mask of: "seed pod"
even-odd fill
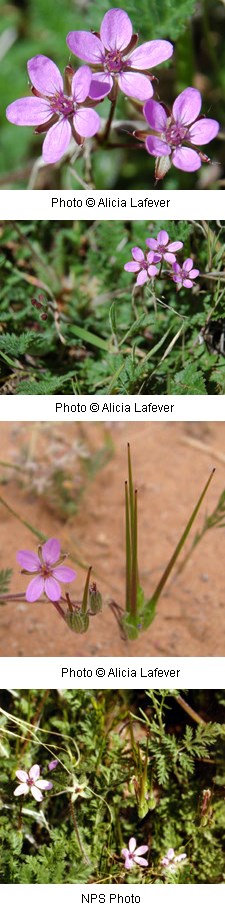
[[[89,598],[90,608],[93,615],[94,615],[98,613],[102,610],[102,598],[101,594],[98,590],[96,584],[97,583],[92,583],[92,584],[89,589]]]
[[[65,621],[70,629],[78,633],[83,633],[87,631],[89,624],[89,619],[88,614],[83,614],[78,610],[68,610],[65,614]]]
[[[67,606],[68,606],[64,616],[65,621],[70,628],[76,632],[81,633],[85,632],[88,628],[89,624],[89,619],[88,614],[86,610],[82,610],[82,605],[71,601],[68,591],[66,594]]]

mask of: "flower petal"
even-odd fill
[[[100,127],[100,118],[96,111],[92,109],[88,108],[81,108],[77,110],[74,116],[73,121],[75,129],[81,137],[91,137],[95,135],[98,131]]]
[[[104,47],[98,37],[87,31],[73,31],[68,34],[66,40],[68,46],[75,55],[82,60],[95,64],[101,63],[104,59]]]
[[[137,261],[143,261],[144,259],[144,252],[138,247],[134,247],[130,250],[132,250],[132,254],[134,259]]]
[[[166,251],[163,253],[163,257],[165,261],[171,264],[174,264],[176,260],[176,259],[175,255],[169,252],[170,251]]]
[[[88,97],[89,93],[90,86],[92,78],[92,73],[91,68],[85,65],[78,68],[72,79],[72,95],[77,103],[82,103]]]
[[[148,77],[141,74],[128,72],[123,72],[119,74],[118,81],[121,90],[126,95],[137,99],[143,101],[150,98],[153,94],[153,88],[150,80]]]
[[[44,591],[48,598],[52,601],[58,601],[61,596],[61,589],[58,583],[53,576],[51,576],[45,580]]]
[[[191,270],[190,269],[189,275],[189,279],[196,279],[197,276],[199,276],[199,270],[195,269]]]
[[[39,802],[42,801],[43,797],[42,792],[36,786],[32,785],[31,787],[31,791],[32,795],[35,799],[35,800]]]
[[[148,852],[148,845],[143,845],[139,847],[135,850],[135,858],[137,855],[139,856],[146,852]]]
[[[129,64],[132,68],[139,69],[150,69],[168,59],[173,55],[173,46],[170,42],[163,40],[153,40],[143,44],[133,51],[129,57]]]
[[[200,157],[197,152],[187,147],[179,147],[172,154],[172,162],[178,169],[189,172],[195,171],[201,167],[201,161]]]
[[[145,240],[147,245],[153,250],[156,251],[158,247],[158,243],[156,239],[150,237]]]
[[[61,565],[61,566],[55,568],[54,571],[54,578],[55,578],[60,581],[65,582],[69,582],[73,581],[76,577],[77,573],[74,571],[69,567]]]
[[[37,554],[32,551],[21,550],[17,552],[16,557],[17,562],[26,570],[30,572],[35,572],[41,569],[41,564]]]
[[[29,788],[27,784],[24,783],[20,785],[15,789],[13,794],[16,796],[18,796],[24,794],[28,794],[29,792]]]
[[[160,245],[164,245],[165,246],[169,242],[169,238],[168,234],[165,230],[161,230],[158,234],[157,236],[157,240]]]
[[[45,563],[52,564],[58,562],[60,556],[61,550],[61,545],[58,539],[54,538],[51,538],[46,541],[42,547],[42,556]]]
[[[168,247],[168,251],[171,252],[177,251],[183,248],[183,244],[181,241],[177,241],[175,242],[169,243]]]
[[[71,127],[67,119],[59,121],[59,122],[49,129],[44,141],[42,151],[42,155],[45,162],[49,164],[53,164],[61,159],[61,158],[66,151],[69,145],[71,137]]]
[[[148,153],[156,157],[161,156],[166,156],[170,154],[171,150],[170,146],[167,143],[152,135],[150,135],[146,138],[145,145]]]
[[[31,82],[34,87],[45,96],[51,96],[63,91],[63,80],[60,71],[54,62],[50,58],[40,54],[30,59],[27,64],[28,74]]]
[[[133,837],[131,837],[128,844],[130,854],[131,853],[133,853],[136,848],[136,839]]]
[[[148,866],[148,861],[146,859],[139,856],[135,854],[134,858],[135,864],[141,865],[144,866]]]
[[[6,110],[6,117],[10,122],[19,126],[36,126],[43,124],[49,120],[52,114],[50,103],[40,98],[34,97],[28,97],[19,99],[9,105]]]
[[[40,776],[40,766],[36,764],[34,764],[29,771],[29,777],[34,780],[38,779]]]
[[[148,274],[146,269],[143,269],[139,271],[137,278],[136,285],[143,285],[148,279]]]
[[[201,95],[199,91],[191,87],[189,87],[181,92],[176,99],[173,105],[172,112],[174,119],[181,124],[188,125],[195,121],[198,116],[201,109],[202,100],[201,99]]]
[[[165,130],[167,123],[167,116],[165,111],[162,105],[154,100],[149,99],[145,105],[143,110],[144,116],[153,130],[160,132]]]
[[[152,265],[148,267],[147,272],[149,277],[153,277],[157,275],[158,275],[158,270],[152,263]]]
[[[193,286],[193,284],[191,280],[187,278],[182,281],[182,285],[186,288],[192,288]]]
[[[35,579],[32,579],[27,588],[26,593],[26,600],[31,603],[37,600],[41,595],[44,589],[44,579],[42,575],[38,575]]]
[[[134,863],[133,859],[129,856],[129,852],[126,858],[124,863],[124,867],[127,869],[129,869],[133,868],[134,864]]]
[[[185,271],[188,271],[192,269],[193,265],[193,260],[191,258],[187,258],[183,263],[183,267]]]
[[[48,781],[50,780],[41,779],[37,779],[35,782],[36,787],[43,790],[47,790],[52,788],[53,786],[52,782]]]
[[[220,128],[219,122],[215,120],[207,118],[202,118],[204,119],[198,120],[193,124],[189,131],[188,137],[193,144],[200,144],[204,145],[211,141],[217,134]]]
[[[128,272],[138,272],[140,267],[140,266],[137,262],[131,261],[132,262],[128,262],[124,265],[124,269]]]
[[[17,770],[16,772],[16,776],[21,782],[26,783],[28,780],[28,775],[26,771],[21,770]]]
[[[130,42],[133,33],[132,24],[130,19],[126,12],[118,8],[114,8],[109,10],[104,16],[101,24],[100,33],[102,43],[107,50],[121,50],[127,47]]]
[[[112,77],[108,74],[102,73],[97,73],[93,75],[91,82],[89,92],[89,97],[94,100],[99,100],[103,98],[108,95],[111,90],[113,85],[113,81]]]

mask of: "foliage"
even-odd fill
[[[181,696],[177,690],[74,690],[57,691],[39,690],[1,692],[1,757],[0,874],[2,883],[112,883],[224,883],[224,846],[225,826],[224,781],[225,731],[224,718],[224,691],[183,691]],[[40,805],[28,794],[21,801],[13,795],[15,787],[15,770],[19,767],[26,769],[38,761],[45,779],[48,772],[48,763],[54,758],[59,765],[51,772],[52,790],[46,793]],[[149,845],[149,869],[133,868],[131,872],[124,871],[120,850],[133,834],[139,843]],[[185,864],[173,873],[162,867],[161,860],[171,845],[177,853],[186,852]],[[143,794],[148,805],[143,815]]]
[[[225,390],[224,355],[217,347],[207,345],[201,332],[211,320],[222,329],[225,316],[224,274],[224,226],[216,223],[145,221],[132,222],[112,221],[63,221],[7,222],[0,225],[2,257],[0,268],[0,380],[2,393],[49,394],[60,392],[81,395],[96,394],[223,394]],[[145,245],[145,238],[150,234],[157,234],[161,228],[167,228],[171,240],[182,238],[184,257],[192,257],[201,274],[192,291],[182,288],[178,294],[175,284],[166,274],[157,280],[154,295],[150,286],[132,292],[134,281],[124,270],[124,263],[130,259],[132,245]],[[37,299],[33,299],[34,292],[45,296],[45,304],[41,309]]]

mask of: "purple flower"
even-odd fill
[[[58,580],[62,582],[72,582],[76,576],[76,572],[70,568],[59,563],[60,559],[61,547],[60,542],[54,538],[50,538],[43,546],[38,548],[38,554],[28,550],[19,550],[16,557],[18,563],[23,567],[22,571],[35,572],[35,579],[32,579],[27,588],[26,593],[26,601],[31,602],[38,600],[43,591],[51,601],[58,601],[61,596],[61,589]]]
[[[134,260],[126,263],[123,269],[129,272],[133,272],[138,274],[135,286],[136,285],[142,285],[147,282],[150,278],[155,276],[158,274],[158,270],[155,266],[155,262],[160,261],[160,257],[154,254],[154,252],[150,252],[146,254],[138,247],[132,248],[132,253]]]
[[[81,59],[87,61],[99,69],[99,73],[93,79],[91,89],[91,95],[92,99],[102,98],[110,92],[116,80],[121,90],[127,95],[144,101],[153,95],[153,91],[150,78],[137,71],[150,70],[157,65],[171,57],[173,50],[173,46],[169,41],[157,40],[146,42],[134,51],[133,49],[137,41],[137,36],[133,35],[131,22],[127,13],[118,8],[110,9],[104,16],[100,28],[100,33],[94,33],[82,31],[70,32],[67,37],[67,43],[72,52]]]
[[[157,239],[151,238],[147,238],[146,243],[157,255],[159,260],[164,260],[169,263],[173,264],[177,260],[173,252],[177,251],[183,248],[183,243],[179,241],[169,242],[169,238],[168,234],[165,230],[161,230],[157,235]]]
[[[161,865],[168,870],[172,872],[176,871],[176,866],[187,858],[186,854],[183,853],[176,856],[173,848],[169,848],[166,854],[161,860]]]
[[[144,853],[148,851],[148,846],[144,845],[136,848],[136,839],[132,837],[129,841],[128,845],[128,849],[124,848],[120,851],[125,860],[124,866],[128,869],[132,868],[135,864],[143,866],[148,866],[148,861],[142,857]]]
[[[55,769],[58,765],[59,761],[55,759],[49,762],[51,763],[48,764],[48,768],[50,772],[51,771]]]
[[[70,94],[68,95],[64,92],[63,80],[58,68],[52,60],[43,55],[37,55],[28,61],[28,74],[31,80],[34,97],[30,97],[19,99],[9,105],[6,111],[6,115],[9,121],[15,124],[25,126],[36,126],[36,132],[47,131],[42,150],[43,158],[46,163],[56,163],[66,151],[71,140],[72,130],[77,135],[78,139],[92,136],[97,133],[100,125],[100,119],[98,114],[90,108],[83,107],[83,103],[89,95],[92,74],[89,66],[83,66],[79,68],[72,78]]]
[[[156,168],[156,177],[163,177],[172,164],[181,170],[189,172],[195,171],[201,167],[202,161],[209,161],[204,154],[191,147],[206,144],[218,134],[220,124],[215,120],[204,117],[198,118],[201,108],[201,96],[199,90],[189,87],[176,98],[170,116],[164,106],[154,100],[149,99],[144,106],[144,114],[152,130],[151,134],[146,137],[145,143],[148,153],[159,159],[159,168]]]
[[[176,261],[173,265],[173,269],[172,278],[179,288],[183,286],[187,288],[193,288],[193,281],[199,274],[199,269],[193,269],[193,261],[191,258],[187,258],[183,263],[183,265],[179,265]]]
[[[23,794],[28,794],[30,790],[32,795],[36,801],[41,802],[43,798],[42,791],[40,790],[47,790],[51,789],[53,784],[50,781],[40,778],[40,767],[36,764],[31,767],[28,773],[22,770],[17,770],[16,775],[20,783],[20,785],[15,789],[14,794],[15,796],[19,796]]]

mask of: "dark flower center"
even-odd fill
[[[187,136],[188,132],[188,128],[175,122],[171,119],[169,119],[164,133],[165,140],[173,147],[177,147],[182,144],[182,142]]]
[[[50,98],[50,102],[52,111],[55,114],[61,115],[67,118],[72,115],[73,115],[77,108],[77,106],[74,100],[65,95],[61,92]]]
[[[109,72],[114,73],[120,72],[124,69],[124,65],[121,52],[116,50],[114,51],[109,51],[105,53],[104,64],[104,69]]]
[[[34,783],[34,781],[30,776],[27,780],[27,784],[28,786],[32,786]]]

